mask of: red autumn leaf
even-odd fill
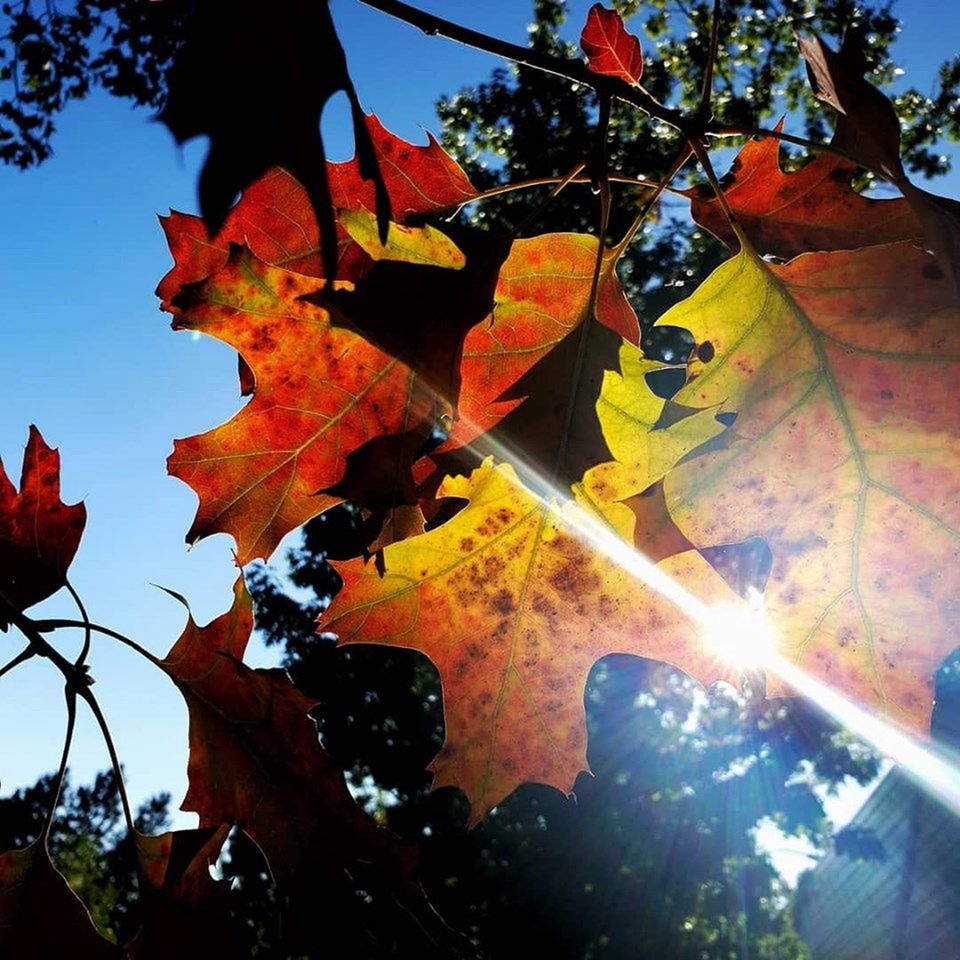
[[[19,492],[14,486],[0,462],[0,596],[13,607],[22,610],[50,596],[64,585],[67,570],[77,550],[86,520],[86,510],[84,504],[65,505],[60,498],[60,460],[58,451],[47,446],[37,428],[31,425],[24,457]]]
[[[134,838],[139,868],[141,928],[124,949],[131,960],[225,960],[237,955],[231,930],[227,880],[213,880],[209,867],[216,862],[230,829],[228,823],[215,827],[174,831],[150,837],[137,833]]]
[[[252,669],[241,662],[254,625],[252,603],[241,578],[236,581],[232,608],[205,626],[198,626],[190,616],[181,636],[160,665],[179,687],[189,708],[189,787],[182,808],[199,814],[201,828],[238,823],[263,852],[280,890],[292,896],[318,872],[350,868],[358,862],[372,863],[396,894],[414,905],[420,896],[412,875],[411,852],[364,813],[350,795],[343,775],[333,764],[320,743],[315,722],[308,714],[314,704],[299,692],[283,669]]]
[[[328,99],[343,90],[351,106],[360,173],[376,185],[378,216],[384,225],[390,218],[389,202],[327,2],[307,0],[275,0],[266,16],[253,16],[218,3],[195,5],[185,20],[185,35],[166,74],[167,99],[159,116],[180,144],[200,135],[209,136],[210,146],[199,181],[199,197],[204,218],[212,233],[219,231],[237,194],[275,166],[283,167],[304,185],[312,208],[323,227],[322,256],[329,272],[335,268],[336,252],[331,199],[319,118]]]
[[[118,960],[120,953],[116,945],[110,943],[97,932],[86,908],[53,865],[43,841],[39,840],[27,847],[0,854],[0,955],[6,960],[40,960],[44,958],[81,957],[86,960]]]
[[[318,224],[305,189],[289,172],[274,168],[246,189],[217,234],[211,238],[201,218],[176,212],[160,219],[176,264],[162,279],[156,292],[168,310],[181,285],[206,279],[226,264],[230,243],[244,243],[264,262],[313,277],[324,277]],[[364,118],[391,202],[394,217],[401,223],[414,214],[451,209],[470,200],[476,193],[462,169],[429,134],[427,146],[413,145],[386,130],[372,113]],[[374,185],[360,176],[356,158],[347,162],[326,164],[334,208],[374,210]],[[359,265],[370,261],[339,226],[337,232],[340,255],[339,276],[353,278]]]
[[[317,289],[319,281],[263,264],[247,250],[236,247],[227,265],[209,280],[186,289],[178,303],[182,311],[173,323],[176,328],[198,330],[234,346],[256,376],[254,398],[226,423],[203,434],[176,441],[167,469],[197,491],[201,506],[186,539],[191,542],[216,532],[228,532],[236,539],[240,565],[258,557],[268,557],[285,534],[340,500],[339,496],[321,494],[344,479],[348,456],[373,438],[406,433],[433,416],[434,398],[408,367],[352,331],[331,325],[328,312],[301,299]],[[388,482],[396,470],[395,451],[385,450],[380,472],[367,472],[368,483]]]
[[[788,259],[808,251],[849,249],[921,236],[922,229],[905,199],[873,200],[860,195],[850,186],[855,166],[825,151],[795,172],[784,173],[780,165],[780,142],[773,136],[747,142],[736,158],[722,183],[724,198],[755,249],[763,255],[769,254]],[[709,187],[702,185],[688,191],[693,219],[735,250],[740,247],[722,207]],[[775,129],[782,130],[782,120]]]
[[[807,61],[808,75],[814,94],[838,112],[836,133],[832,145],[866,167],[882,174],[901,190],[923,228],[929,246],[937,255],[943,270],[951,277],[956,292],[960,295],[960,204],[956,200],[940,197],[916,187],[907,179],[900,161],[900,124],[892,102],[865,79],[866,61],[858,45],[863,40],[856,31],[850,30],[838,54],[818,38],[799,40],[801,53]]]
[[[607,9],[599,2],[590,8],[580,39],[580,44],[587,57],[589,69],[598,74],[617,77],[631,84],[637,84],[642,74],[643,62],[639,39],[627,31],[618,12]]]

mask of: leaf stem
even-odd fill
[[[41,836],[45,847],[51,832],[56,810],[60,800],[67,769],[68,760],[75,728],[77,691],[68,680],[64,690],[67,708],[67,724],[61,758],[58,770],[52,801],[46,817]]]
[[[670,189],[670,183],[690,158],[693,149],[688,145],[684,145],[676,157],[664,178],[656,185],[653,193],[648,198],[621,240],[612,250],[611,263],[615,264],[627,248],[653,207],[664,192]]]
[[[690,147],[700,163],[716,196],[726,218],[731,228],[735,234],[743,249],[753,249],[732,210],[717,177],[707,151],[703,143],[695,138],[691,138],[689,142]]]
[[[713,9],[709,47],[704,72],[704,77],[700,100],[696,116],[703,121],[707,121],[711,114],[711,102],[714,70],[718,51],[721,0],[715,0]]]
[[[159,665],[161,660],[137,642],[118,632],[98,624],[87,621],[81,621],[66,619],[48,619],[46,620],[32,621],[32,625],[41,633],[53,632],[59,629],[84,629],[110,637],[124,644],[137,652],[155,665]]]
[[[582,165],[580,171],[572,177],[568,174],[562,177],[552,176],[535,178],[498,185],[481,192],[465,202],[458,201],[443,209],[456,210],[474,203],[513,192],[561,183],[584,184],[592,184],[591,177],[582,173]],[[657,189],[659,185],[658,181],[645,178],[631,177],[622,174],[610,173],[608,176],[609,182],[651,189]],[[679,189],[668,187],[667,191],[682,196],[685,192]]]
[[[546,198],[514,227],[510,235],[511,240],[516,239],[549,205],[563,189],[583,171],[585,164],[581,162],[573,167],[567,175],[555,181],[555,185]]]
[[[64,581],[67,589],[74,601],[77,607],[84,624],[84,642],[80,653],[74,663],[75,666],[79,668],[83,666],[90,651],[92,634],[89,617],[85,607],[79,595],[66,577]]]
[[[128,798],[124,782],[122,769],[114,743],[107,723],[96,697],[90,689],[87,687],[78,691],[79,695],[84,699],[96,719],[113,767],[126,825],[131,837],[133,836],[135,828]]]
[[[20,664],[32,658],[36,653],[32,646],[28,646],[0,669],[0,677],[13,669]]]

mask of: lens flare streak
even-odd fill
[[[705,643],[709,644],[721,659],[741,668],[760,668],[774,674],[870,746],[899,765],[913,780],[960,816],[960,764],[920,744],[891,723],[862,708],[826,684],[813,677],[777,651],[776,638],[764,615],[762,597],[755,592],[742,604],[706,605],[640,552],[625,542],[601,520],[573,501],[518,452],[488,436],[470,446],[478,457],[491,455],[514,466],[522,480],[539,499],[585,541],[638,580],[670,600],[701,628]]]

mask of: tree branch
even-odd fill
[[[440,36],[528,67],[540,70],[592,88],[598,93],[630,103],[649,115],[659,119],[686,135],[690,134],[689,121],[681,112],[663,105],[648,93],[619,79],[594,73],[582,61],[557,57],[496,38],[418,9],[400,0],[360,0],[365,4],[411,25],[431,36]]]

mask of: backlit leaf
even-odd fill
[[[252,604],[241,577],[236,584],[232,609],[202,628],[191,619],[161,665],[182,692],[190,713],[189,787],[182,808],[199,814],[201,828],[238,823],[262,850],[281,891],[293,895],[312,878],[334,868],[349,869],[357,862],[374,863],[399,897],[415,898],[419,895],[412,877],[411,853],[356,806],[340,770],[335,767],[319,742],[315,721],[308,715],[313,703],[301,694],[283,669],[250,669],[241,660],[254,626]]]
[[[787,259],[808,251],[849,249],[921,236],[922,229],[904,199],[876,200],[865,198],[850,187],[855,166],[825,151],[795,172],[784,173],[780,165],[780,142],[772,136],[748,142],[739,153],[722,183],[724,196],[738,222],[757,252]],[[702,186],[690,189],[692,217],[736,252],[740,245],[718,201],[708,187]]]
[[[639,39],[627,31],[618,12],[606,8],[599,2],[590,8],[580,39],[581,47],[586,55],[590,70],[598,74],[617,77],[631,84],[638,83],[643,71],[643,62]]]
[[[0,853],[0,954],[6,960],[36,960],[46,958],[78,956],[92,960],[119,960],[121,954],[119,948],[102,937],[96,930],[86,908],[53,865],[43,842],[38,840],[26,848]]]
[[[323,618],[323,630],[335,632],[344,643],[384,643],[417,649],[429,656],[440,672],[444,695],[446,740],[432,767],[435,787],[459,786],[470,800],[473,824],[523,781],[538,781],[569,792],[579,771],[587,769],[583,689],[592,664],[614,650],[671,662],[705,684],[730,675],[701,645],[681,609],[646,586],[581,535],[586,511],[572,503],[560,508],[537,497],[521,483],[512,467],[487,461],[469,476],[446,478],[437,496],[468,499],[468,505],[451,520],[423,535],[385,548],[385,576],[360,560],[334,564],[345,584]],[[660,564],[668,575],[701,583],[704,601],[733,595],[697,552],[688,552]]]
[[[14,486],[0,462],[0,595],[15,608],[22,610],[50,596],[64,585],[67,571],[79,545],[86,521],[86,510],[84,504],[65,505],[60,498],[60,460],[58,451],[47,446],[36,427],[31,425],[24,455],[19,492]]]
[[[246,244],[261,261],[314,277],[324,277],[318,224],[305,189],[291,174],[280,168],[271,170],[246,189],[217,234],[211,238],[201,218],[175,212],[160,220],[176,263],[158,285],[157,293],[166,310],[183,284],[203,280],[225,265],[230,243]],[[394,218],[402,223],[413,214],[452,209],[473,198],[476,192],[460,167],[429,134],[427,146],[413,145],[387,131],[374,114],[364,118],[389,196]],[[327,164],[333,206],[340,210],[375,209],[374,186],[359,175],[357,160]],[[363,253],[339,227],[337,233],[340,255],[339,277],[352,278],[362,264]]]
[[[694,406],[720,404],[737,415],[724,446],[675,468],[665,480],[667,505],[682,531],[700,548],[764,537],[774,557],[765,600],[782,652],[812,674],[913,729],[928,729],[934,674],[944,656],[956,646],[955,625],[960,602],[960,453],[957,398],[960,393],[960,302],[932,256],[903,242],[848,252],[810,254],[776,267],[745,251],[719,268],[690,299],[670,310],[659,322],[687,327],[700,343],[710,342],[709,361],[693,357],[689,382],[676,399]],[[778,679],[769,678],[771,696],[783,689]]]
[[[228,422],[204,434],[176,441],[167,469],[194,488],[200,498],[200,509],[188,535],[189,542],[216,532],[229,532],[237,542],[239,563],[270,555],[284,535],[338,501],[339,497],[322,493],[343,479],[349,454],[374,437],[403,433],[434,414],[434,396],[421,385],[411,369],[349,329],[332,326],[328,312],[301,299],[318,288],[319,281],[264,264],[239,246],[226,266],[211,279],[183,291],[174,327],[201,331],[235,347],[255,374],[254,398]],[[397,468],[390,461],[382,466],[387,476]]]

